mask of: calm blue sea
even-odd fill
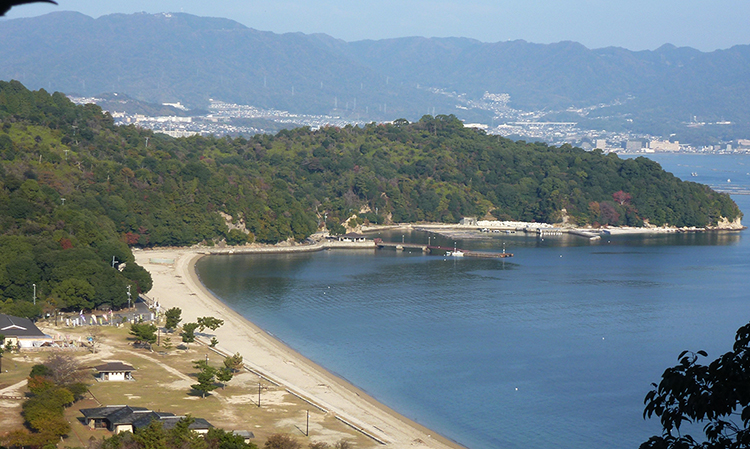
[[[657,421],[642,419],[643,399],[650,386],[684,349],[708,351],[711,359],[730,349],[736,329],[750,320],[750,240],[746,232],[608,238],[594,243],[574,237],[527,237],[523,235],[496,235],[490,240],[456,242],[459,248],[500,250],[503,244],[516,256],[506,260],[455,259],[394,251],[329,251],[312,254],[210,257],[200,260],[198,270],[204,284],[231,307],[305,355],[358,386],[401,413],[470,448],[634,448],[660,430]],[[735,192],[750,190],[750,156],[666,155],[653,158],[679,177]],[[743,211],[750,211],[750,195],[733,196]],[[406,241],[427,242],[426,233],[403,234]],[[383,234],[384,239],[401,240],[402,233]],[[437,243],[452,247],[453,240],[441,239]]]

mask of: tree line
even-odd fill
[[[38,296],[53,306],[70,309],[125,304],[125,284],[146,292],[150,286],[148,275],[135,265],[129,247],[182,246],[195,244],[300,241],[324,226],[335,233],[345,232],[344,224],[432,221],[454,223],[464,216],[556,223],[566,215],[574,224],[643,225],[707,226],[717,224],[722,216],[731,220],[742,215],[730,197],[699,184],[681,181],[647,158],[626,159],[567,146],[555,147],[540,143],[516,142],[467,128],[453,115],[425,116],[414,124],[402,119],[389,124],[283,130],[276,134],[234,138],[194,137],[176,139],[132,126],[115,126],[111,117],[95,105],[75,106],[61,93],[30,91],[16,81],[0,82],[0,254],[14,254],[0,259],[0,308],[25,315],[35,282]],[[113,254],[125,269],[109,271]],[[68,263],[74,259],[87,261],[80,270]]]

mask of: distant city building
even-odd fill
[[[625,150],[628,151],[632,151],[636,152],[641,150],[643,147],[643,142],[638,140],[628,140],[627,142],[626,140]]]
[[[164,106],[170,106],[175,108],[178,109],[186,111],[189,109],[185,107],[185,106],[180,103],[182,102],[178,102],[174,103],[163,103]]]
[[[154,130],[155,133],[159,133],[168,135],[174,138],[187,137],[201,134],[198,132],[193,131],[177,130]]]
[[[603,150],[607,148],[609,148],[605,139],[596,139],[594,142],[594,148],[602,149]]]
[[[649,148],[654,151],[675,152],[679,151],[680,147],[678,141],[673,142],[658,140],[651,140],[649,144]]]

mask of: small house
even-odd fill
[[[9,344],[14,347],[25,348],[41,347],[46,344],[50,344],[54,341],[51,336],[45,334],[28,318],[17,317],[4,314],[0,314],[0,334],[5,337],[5,344]]]
[[[97,379],[101,381],[118,381],[133,380],[132,373],[135,369],[134,367],[120,362],[109,362],[102,365],[96,366],[97,374]]]
[[[365,236],[362,234],[361,234],[353,232],[339,236],[338,240],[342,242],[365,242],[366,240]]]
[[[245,443],[251,443],[251,440],[255,438],[254,433],[250,431],[244,430],[234,430],[230,432],[237,436],[239,436],[243,438]]]

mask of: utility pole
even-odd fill
[[[33,304],[36,305],[36,283],[32,284],[33,288]]]
[[[258,408],[262,407],[261,406],[261,383],[260,378],[259,376],[258,387]]]
[[[128,305],[128,309],[132,308],[131,307],[131,287],[129,284],[127,287]]]

